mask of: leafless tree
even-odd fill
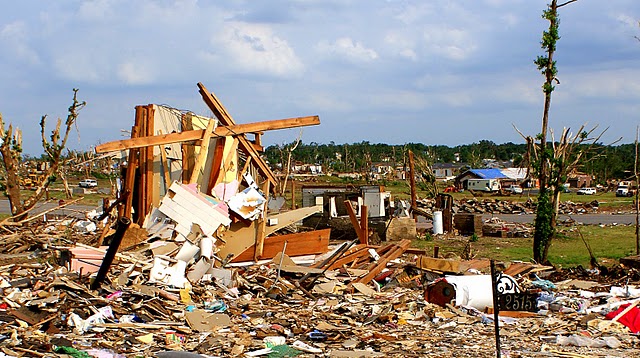
[[[297,138],[294,142],[284,145],[278,146],[280,153],[281,159],[283,158],[286,152],[286,163],[283,159],[282,168],[284,176],[284,180],[281,182],[281,186],[280,191],[281,195],[284,195],[287,187],[287,181],[291,171],[291,161],[292,153],[298,146],[300,144],[303,131],[301,130]]]
[[[43,197],[51,182],[51,178],[55,176],[59,171],[62,159],[62,153],[66,145],[70,131],[75,126],[79,111],[85,106],[86,102],[78,102],[77,97],[78,89],[73,89],[73,97],[72,104],[68,109],[68,114],[64,123],[65,127],[62,134],[62,120],[58,119],[56,127],[47,139],[46,132],[46,123],[47,115],[42,116],[40,122],[42,146],[50,165],[35,185],[35,189],[31,195],[23,201],[20,189],[20,182],[19,171],[22,158],[22,135],[20,130],[16,129],[16,131],[10,123],[7,130],[0,116],[0,127],[2,138],[0,146],[0,153],[2,157],[2,164],[6,172],[6,185],[12,214],[20,219],[25,216],[20,216],[35,205]]]

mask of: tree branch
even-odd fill
[[[577,1],[579,0],[572,0],[568,1],[562,4],[558,5],[557,4],[557,8],[559,8],[572,3]]]

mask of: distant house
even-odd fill
[[[370,173],[371,175],[371,179],[378,180],[380,180],[387,177],[391,175],[393,175],[394,169],[390,162],[381,162],[379,163],[374,163],[372,164]]]
[[[478,179],[489,180],[493,181],[496,180],[508,179],[508,177],[502,173],[500,169],[491,168],[489,169],[470,169],[462,173],[455,177],[454,181],[454,185],[459,189],[469,189],[469,181],[470,179],[474,180]]]
[[[353,172],[346,172],[342,173],[334,173],[333,175],[338,177],[341,178],[360,179],[362,178],[362,174],[361,173]]]
[[[529,179],[529,173],[527,168],[503,168],[499,170],[508,178],[502,180],[502,186],[504,187],[510,185],[514,185],[523,186]]]
[[[463,165],[459,163],[434,163],[432,166],[432,170],[437,181],[438,180],[444,180],[455,177],[457,172]]]
[[[292,166],[291,171],[292,169],[292,173],[297,174],[301,174],[322,175],[323,173],[322,167],[321,165],[313,164],[308,164],[298,161],[296,161]]]
[[[592,185],[593,177],[590,175],[582,173],[576,172],[569,174],[568,177],[567,182],[571,188],[578,188],[591,187]]]

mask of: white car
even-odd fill
[[[523,191],[522,187],[516,185],[512,185],[506,189],[513,194],[522,194],[523,192]]]
[[[592,195],[596,194],[596,189],[594,188],[582,188],[577,191],[578,196],[579,195]]]
[[[81,181],[80,180],[79,185],[80,187],[89,188],[93,188],[97,187],[98,184],[96,180],[94,179],[85,179]]]

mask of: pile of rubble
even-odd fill
[[[500,351],[512,357],[569,355],[575,357],[606,355],[632,356],[639,353],[635,323],[640,292],[631,282],[609,286],[580,282],[564,282],[562,287],[544,279],[550,268],[523,263],[504,265],[501,275],[487,275],[496,268],[489,260],[458,261],[428,257],[424,251],[410,248],[411,240],[372,245],[366,204],[356,210],[345,201],[357,240],[329,245],[329,230],[303,230],[295,224],[322,210],[321,206],[284,210],[284,200],[272,200],[280,184],[260,155],[262,131],[320,123],[316,116],[237,125],[217,98],[199,83],[200,95],[217,118],[206,118],[157,105],[137,106],[131,139],[98,145],[97,152],[128,150],[127,166],[117,198],[81,220],[68,218],[55,221],[43,214],[18,222],[1,221],[0,252],[0,356],[147,357],[260,357],[327,356],[331,357],[422,356],[495,356],[494,334],[499,337]],[[502,210],[502,201],[470,202],[456,204],[458,212],[474,207]]]
[[[104,283],[98,289],[91,289],[95,275],[72,270],[70,252],[91,247],[69,241],[95,241],[91,234],[72,234],[51,230],[53,223],[34,223],[0,239],[4,242],[20,237],[31,247],[18,254],[16,246],[2,251],[4,265],[0,267],[1,311],[0,349],[5,356],[50,356],[66,354],[77,357],[179,356],[358,357],[394,356],[495,357],[495,330],[488,260],[461,261],[432,258],[411,249],[407,241],[376,247],[350,242],[335,246],[325,254],[293,258],[280,254],[271,260],[250,264],[227,264],[195,280],[191,274],[197,270],[198,255],[191,257],[184,282],[159,280],[153,266],[159,253],[151,238],[139,247],[119,252]],[[502,354],[513,357],[548,356],[590,357],[595,356],[632,356],[640,354],[640,343],[637,338],[640,290],[623,278],[609,283],[564,278],[561,282],[550,282],[553,273],[549,267],[520,263],[507,263],[501,274],[512,278],[522,294],[534,295],[534,305],[502,305],[499,314]],[[6,259],[19,254],[29,259],[11,263]],[[185,248],[184,243],[167,240]],[[587,272],[597,278],[598,272]]]
[[[475,198],[469,199],[453,200],[452,213],[497,214],[535,214],[536,204],[532,199],[522,202],[510,201],[486,198],[481,200]],[[593,213],[598,211],[599,205],[598,200],[587,203],[576,203],[569,201],[561,202],[559,208],[559,214],[565,215],[578,214]],[[419,207],[431,212],[435,210],[435,200],[431,199],[421,199],[417,201]]]

